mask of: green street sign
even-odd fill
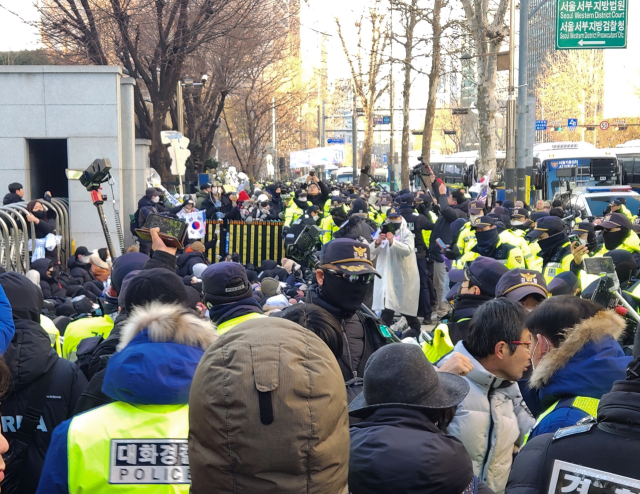
[[[556,23],[556,50],[575,49],[596,49],[627,48],[627,34],[628,0],[557,0]]]

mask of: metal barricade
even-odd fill
[[[214,249],[209,249],[207,255],[210,262],[214,263],[223,260],[226,255],[235,253],[239,254],[240,263],[258,266],[265,260],[274,260],[278,262],[285,256],[283,234],[284,223],[272,221],[256,221],[249,223],[238,221],[207,221],[207,241],[212,241],[214,232],[218,240]]]
[[[24,274],[30,269],[31,259],[31,254],[29,250],[29,244],[35,246],[36,239],[35,224],[27,221],[27,203],[21,202],[2,206],[0,206],[0,265],[6,270]],[[61,262],[61,268],[66,270],[66,258],[71,255],[71,238],[69,226],[69,204],[67,198],[52,198],[51,203],[42,199],[37,200],[56,213],[56,235],[61,235],[61,241],[58,247],[58,256]]]

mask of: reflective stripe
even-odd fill
[[[249,320],[262,317],[268,317],[263,314],[256,313],[252,313],[246,315],[235,318],[225,322],[217,326],[217,330],[220,335],[224,334],[237,325]]]
[[[189,494],[188,460],[188,405],[141,405],[135,406],[121,402],[115,402],[74,417],[69,427],[67,440],[68,450],[68,489],[70,494],[82,493],[101,494],[105,493],[168,494]]]
[[[575,397],[569,406],[569,407],[581,410],[593,417],[597,417],[597,410],[599,403],[599,399],[588,397]],[[547,416],[554,411],[560,402],[560,400],[555,403],[539,416],[536,422],[525,437],[523,445],[528,441],[531,432],[536,429]],[[561,408],[567,408],[564,404]]]

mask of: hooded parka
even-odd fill
[[[418,311],[420,283],[415,250],[415,239],[414,235],[407,226],[406,221],[403,217],[400,226],[396,230],[392,245],[385,239],[377,247],[375,239],[370,245],[372,260],[377,258],[376,269],[382,278],[375,277],[372,309],[377,312],[386,309],[410,316],[416,316]]]
[[[12,306],[16,332],[4,356],[13,377],[13,387],[9,394],[2,399],[2,417],[3,433],[11,445],[23,416],[27,410],[34,383],[47,372],[53,373],[49,390],[45,400],[40,422],[33,437],[22,466],[29,474],[21,485],[19,490],[23,494],[35,493],[47,450],[55,427],[71,416],[80,395],[87,385],[87,380],[74,364],[59,357],[51,345],[51,341],[48,335],[38,322],[43,303],[42,295],[35,285],[25,277],[16,273],[11,272],[0,275],[0,282]],[[4,480],[1,485],[3,490],[9,490]],[[11,462],[7,461],[7,469],[11,468]]]

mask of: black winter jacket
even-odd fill
[[[440,215],[434,226],[432,231],[430,244],[432,247],[436,245],[436,241],[439,237],[447,246],[451,243],[452,239],[451,228],[451,223],[460,218],[468,218],[468,199],[461,204],[450,206],[446,195],[443,194],[438,197],[438,203],[440,207]],[[431,259],[437,262],[444,262],[440,247],[430,248],[430,255]],[[436,189],[434,184],[434,190]]]
[[[367,223],[366,219],[352,215],[344,226],[334,233],[334,238],[349,238],[357,241],[360,237],[364,238],[365,243],[373,241],[372,235],[376,231]]]
[[[22,198],[15,193],[8,192],[4,197],[3,200],[3,205],[13,204],[16,203],[21,202],[24,200]]]
[[[307,301],[323,308],[332,314],[343,329],[346,341],[343,350],[343,356],[338,360],[345,382],[354,378],[363,376],[366,363],[374,352],[386,344],[377,327],[377,323],[370,317],[357,313],[346,317],[339,309],[334,307],[322,298],[320,286],[314,286],[309,289]]]
[[[555,461],[562,461],[633,479],[640,480],[640,471],[637,460],[640,455],[640,381],[616,381],[611,392],[602,396],[598,407],[597,422],[580,430],[579,426],[560,429],[565,435],[555,440],[555,434],[543,434],[529,441],[515,458],[506,488],[506,494],[544,494],[548,492]]]
[[[95,281],[95,277],[91,271],[91,265],[80,261],[75,256],[71,256],[67,261],[67,265],[72,282],[77,284],[82,285],[87,282]]]
[[[36,431],[27,453],[26,461],[23,465],[29,473],[27,485],[21,485],[21,494],[30,494],[36,491],[45,456],[54,428],[63,421],[71,417],[80,395],[88,383],[85,377],[73,363],[59,357],[51,346],[51,342],[47,334],[38,323],[28,320],[15,320],[16,334],[4,355],[13,377],[14,386],[10,394],[2,399],[2,416],[3,432],[10,445],[15,436],[17,422],[25,414],[31,394],[31,384],[49,370],[54,373],[51,386],[45,402],[40,425]],[[4,482],[0,485],[3,490],[8,489]]]
[[[465,489],[473,485],[474,477],[472,462],[464,446],[457,438],[444,434],[420,410],[400,408],[388,408],[377,410],[360,422],[351,427],[351,448],[349,466],[349,487],[352,494],[460,494],[474,491]],[[477,492],[484,494],[493,493],[488,487],[480,484]]]
[[[207,264],[207,261],[203,253],[197,252],[188,252],[177,257],[177,268],[176,272],[178,276],[182,277],[192,275],[193,273],[193,267],[197,264]]]
[[[64,299],[67,295],[67,287],[54,278],[47,275],[47,271],[51,266],[51,260],[46,258],[42,259],[39,259],[31,264],[31,268],[39,272],[40,276],[40,285],[44,299]]]

